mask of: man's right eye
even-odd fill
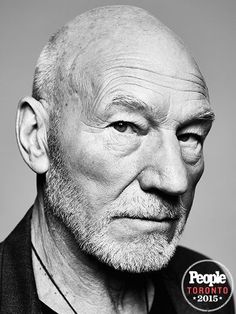
[[[122,121],[117,121],[112,123],[108,126],[112,127],[117,131],[121,133],[129,133],[127,134],[137,133],[138,129],[137,131],[137,126],[134,126],[136,125],[130,122]]]

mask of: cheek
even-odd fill
[[[100,200],[104,202],[115,199],[122,191],[137,175],[137,167],[136,154],[132,154],[127,156],[122,156],[112,153],[114,152],[105,146],[104,139],[97,134],[96,135],[90,134],[81,134],[77,140],[75,141],[73,136],[71,136],[71,141],[67,143],[67,151],[71,153],[67,155],[66,161],[73,180],[79,183],[94,202]]]
[[[188,191],[181,196],[182,203],[185,208],[190,210],[193,200],[196,186],[202,175],[204,170],[204,160],[202,159],[198,161],[198,163],[193,166],[187,166],[188,178]]]
[[[189,179],[189,183],[191,188],[194,189],[201,177],[204,171],[204,159],[202,154],[201,157],[196,164],[192,165],[193,166],[189,165],[187,166]]]

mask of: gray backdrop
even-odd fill
[[[236,8],[236,0],[149,0],[141,1],[135,0],[115,1],[77,0],[42,0],[38,1],[30,0],[0,0],[0,95],[1,99],[0,116],[0,135],[1,145],[0,164],[1,168],[0,195],[1,202],[0,217],[0,240],[4,239],[22,217],[34,200],[36,191],[35,186],[35,176],[22,161],[16,145],[14,127],[16,106],[20,97],[31,94],[32,77],[36,60],[42,48],[49,36],[65,23],[80,13],[96,6],[111,4],[131,4],[145,8],[158,17],[184,39],[198,62],[208,84],[212,102],[217,118],[212,130],[206,142],[205,151],[206,171],[197,188],[195,200],[183,238],[182,244],[197,250],[225,264],[236,278],[235,248],[236,222],[235,200],[236,196],[235,171],[235,119],[236,111],[235,96],[236,86],[235,82],[236,66],[235,58]]]

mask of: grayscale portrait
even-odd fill
[[[35,33],[35,42],[40,41],[38,50],[31,56],[35,63],[33,76],[28,75],[28,92],[25,97],[19,90],[15,129],[17,145],[20,152],[17,157],[8,156],[9,167],[2,161],[4,175],[11,171],[18,179],[18,187],[4,194],[4,206],[1,221],[2,235],[0,249],[0,313],[80,313],[124,314],[159,313],[201,313],[186,301],[181,290],[183,276],[191,265],[210,258],[219,259],[234,273],[233,257],[234,213],[228,199],[223,209],[220,204],[208,211],[212,198],[225,198],[227,194],[219,194],[214,182],[222,180],[226,193],[233,191],[233,173],[228,154],[220,143],[228,141],[213,134],[208,147],[208,134],[214,133],[215,120],[221,120],[220,111],[227,113],[227,98],[219,111],[211,98],[211,83],[202,70],[198,54],[204,59],[206,35],[195,41],[202,44],[198,51],[189,46],[187,28],[191,29],[191,23],[197,4],[180,2],[182,15],[176,15],[174,20],[181,20],[187,10],[189,24],[182,25],[187,35],[174,27],[167,13],[173,16],[178,7],[177,3],[171,8],[164,1],[156,2],[95,2],[90,4],[73,3],[69,14],[62,11],[71,3],[49,5],[45,20],[44,38]],[[232,295],[226,303],[214,313],[235,314]],[[221,269],[202,266],[197,271],[220,277]],[[22,176],[12,158],[21,158],[32,171],[25,168]],[[224,76],[220,61],[213,56],[215,69],[212,76]],[[48,15],[61,17],[54,29],[47,27]],[[29,36],[31,26],[23,17],[17,18],[25,23],[25,36]],[[205,170],[209,169],[198,194],[196,188]],[[214,223],[217,227],[216,233],[222,233],[221,243],[214,236]],[[4,98],[2,106],[17,109]],[[4,11],[9,12],[14,9],[4,1]],[[25,208],[15,199],[15,192],[23,200]],[[17,51],[17,63],[21,66],[21,51]],[[13,80],[7,94],[19,84]],[[222,31],[221,36],[225,51],[226,34]],[[213,308],[203,303],[202,310],[207,311]],[[217,151],[210,153],[214,143],[218,143]],[[14,207],[10,215],[7,207],[14,202]],[[221,5],[229,10],[231,1]],[[18,45],[16,40],[12,47],[15,54]],[[216,255],[217,250],[229,254],[224,260],[224,253]],[[6,179],[3,184],[5,189],[10,183]],[[224,232],[230,232],[229,243]],[[224,15],[224,11],[218,12],[213,16]],[[215,9],[206,7],[205,13]],[[223,162],[217,155],[224,154]],[[7,25],[6,14],[2,21]],[[209,59],[203,62],[204,70]],[[3,227],[10,220],[9,228]],[[216,157],[218,166],[213,167]],[[223,166],[225,175],[220,175]],[[221,282],[215,277],[215,284]],[[5,67],[10,67],[11,59]],[[224,220],[225,215],[231,223]],[[32,187],[36,183],[36,192]]]

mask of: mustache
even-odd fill
[[[109,208],[106,214],[109,219],[124,218],[136,218],[154,220],[173,219],[177,219],[185,215],[188,211],[182,204],[181,199],[176,197],[172,197],[164,199],[155,195],[150,195],[146,196],[134,196],[130,199],[126,199],[116,204],[114,208]]]

